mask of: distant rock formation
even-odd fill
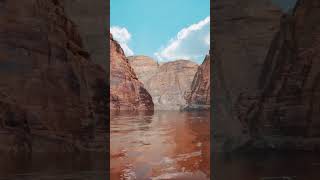
[[[212,115],[215,138],[215,147],[220,148],[219,143],[223,144],[227,142],[234,142],[232,147],[242,144],[247,137],[243,132],[241,121],[236,114],[234,108],[241,93],[246,92],[249,94],[255,94],[259,89],[259,76],[262,70],[273,38],[279,29],[280,19],[282,14],[281,9],[277,7],[268,0],[230,0],[228,1],[215,1],[211,10],[215,12],[211,20],[211,29],[214,36],[211,43],[214,62],[212,62],[211,75],[213,91],[212,103],[213,109]]]
[[[144,56],[133,56],[129,57],[129,61],[132,66],[137,74],[144,84],[146,88],[151,95],[155,106],[155,109],[160,110],[179,110],[184,108],[188,104],[184,97],[185,93],[190,90],[191,84],[198,67],[196,63],[186,60],[178,60],[161,64],[159,64],[155,61],[148,57]]]
[[[131,66],[133,67],[135,72],[140,80],[146,85],[148,84],[148,80],[153,76],[158,73],[160,65],[153,59],[147,56],[131,56],[127,57]]]
[[[105,144],[106,140],[107,116],[107,84],[106,73],[102,68],[91,61],[89,53],[84,50],[81,38],[74,23],[65,15],[64,8],[60,1],[54,0],[9,0],[11,1],[0,1],[0,112],[0,151],[50,151],[106,151]]]
[[[149,93],[144,87],[144,86],[139,80],[134,71],[130,65],[120,45],[113,38],[110,33],[110,69],[111,67],[110,74],[110,109],[113,110],[131,110],[129,111],[136,110],[154,110],[154,105],[152,99]]]
[[[189,110],[209,110],[210,108],[210,57],[211,56],[207,55],[204,60],[202,64],[198,68],[191,85],[191,90],[186,96],[187,104],[189,105],[184,109]]]
[[[319,150],[320,144],[320,122],[319,118],[320,112],[320,98],[319,94],[320,90],[320,64],[319,60],[320,54],[320,17],[320,2],[317,0],[299,0],[292,14],[283,15],[280,30],[275,36],[271,45],[259,79],[259,83],[261,90],[255,97],[253,94],[245,94],[240,97],[237,105],[238,109],[238,116],[252,140],[252,147],[261,147],[261,140],[263,143],[262,148],[285,149]]]

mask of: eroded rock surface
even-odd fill
[[[153,59],[147,56],[129,56],[128,59],[130,64],[134,69],[135,72],[140,80],[146,85],[148,84],[148,80],[153,76],[158,73],[160,65]]]
[[[185,93],[190,91],[191,84],[198,67],[196,63],[186,60],[178,60],[161,64],[159,64],[155,61],[150,58],[143,56],[136,56],[134,57],[130,57],[130,62],[135,71],[144,84],[146,88],[151,95],[155,106],[155,109],[160,110],[178,110],[182,109],[187,105],[187,101],[185,99]]]
[[[108,75],[109,68],[106,62],[106,58],[109,57],[109,51],[105,49],[109,48],[106,36],[109,32],[109,28],[108,26],[107,19],[109,19],[110,10],[111,9],[107,7],[108,1],[102,0],[60,0],[63,4],[65,8],[65,12],[68,17],[77,25],[77,28],[82,39],[85,50],[89,52],[91,56],[92,61],[97,64],[104,68]]]
[[[211,19],[211,29],[213,33],[212,50],[213,58],[211,76],[213,87],[213,95],[212,99],[213,113],[212,112],[214,132],[216,138],[216,142],[222,142],[222,144],[228,141],[234,144],[241,144],[243,139],[247,139],[243,135],[242,125],[234,110],[237,100],[241,93],[246,92],[250,94],[255,94],[259,89],[259,76],[264,64],[273,38],[279,29],[280,19],[282,13],[280,9],[273,4],[268,0],[231,0],[227,1],[214,1],[213,6],[214,15]],[[216,148],[220,149],[219,143],[216,143]]]
[[[106,73],[102,68],[91,61],[90,55],[83,47],[82,40],[75,25],[65,14],[61,1],[53,0],[11,0],[0,2],[0,111],[0,123],[1,139],[0,150],[9,151],[106,151],[107,108],[107,84]]]
[[[244,125],[253,141],[253,145],[257,146],[257,142],[263,140],[264,148],[293,149],[314,150],[319,150],[320,140],[320,123],[319,118],[320,112],[319,108],[320,104],[320,99],[319,95],[320,87],[320,66],[319,62],[320,52],[320,26],[318,22],[320,21],[320,3],[316,0],[299,0],[292,14],[284,15],[281,21],[281,29],[275,36],[269,50],[265,63],[261,72],[259,84],[261,88],[261,92],[257,93],[257,97],[250,94],[245,94],[239,99],[238,110],[238,116]]]
[[[111,59],[110,66],[111,69],[110,74],[110,109],[113,110],[131,110],[129,111],[136,110],[154,110],[154,105],[152,99],[149,93],[145,88],[142,82],[140,82],[133,69],[129,63],[120,45],[113,38],[110,33],[110,55]]]
[[[192,83],[190,93],[186,95],[186,98],[188,106],[186,109],[193,110],[209,110],[210,108],[210,57],[208,54],[201,65],[202,66],[199,66]]]

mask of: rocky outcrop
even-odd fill
[[[146,85],[148,84],[148,80],[153,76],[158,73],[160,65],[153,59],[147,56],[129,56],[128,59],[130,64],[133,68],[139,79],[140,80]]]
[[[204,60],[200,67],[199,65],[197,72],[194,77],[193,81],[191,85],[191,90],[186,96],[187,103],[188,105],[186,109],[189,110],[209,110],[210,108],[210,57],[211,56],[207,55]]]
[[[107,97],[105,93],[108,89],[107,84],[106,73],[102,68],[91,61],[90,55],[83,47],[82,40],[74,23],[65,15],[64,8],[60,1],[54,0],[11,0],[0,2],[0,101],[0,143],[0,151],[81,151],[106,151],[105,147],[107,123]]]
[[[259,142],[263,142],[263,148],[290,149],[319,150],[320,144],[320,123],[319,119],[320,111],[320,98],[319,94],[320,90],[320,65],[319,61],[320,53],[320,26],[318,22],[320,21],[320,5],[318,0],[299,0],[292,14],[283,15],[281,22],[281,29],[275,36],[271,45],[259,79],[259,84],[262,90],[255,96],[248,94],[241,96],[238,102],[238,116],[253,141],[252,145],[256,147]]]
[[[160,110],[179,110],[185,107],[187,103],[184,97],[186,92],[190,91],[191,84],[198,67],[196,63],[186,60],[178,60],[161,64],[159,64],[150,58],[143,56],[137,56],[133,57],[130,57],[130,63],[134,69],[138,76],[142,81],[148,91],[152,96],[155,107],[155,109]]]
[[[279,29],[280,18],[282,13],[280,9],[276,7],[268,0],[230,0],[228,1],[214,1],[212,11],[215,12],[211,19],[211,28],[213,36],[212,47],[212,60],[213,58],[211,76],[213,87],[212,105],[213,109],[212,116],[214,120],[212,125],[216,140],[214,147],[220,149],[219,142],[224,145],[227,141],[238,142],[233,144],[241,144],[243,139],[247,138],[242,131],[242,125],[234,109],[237,100],[242,92],[247,92],[254,95],[259,89],[259,75],[263,68],[267,54],[273,38]]]
[[[130,65],[122,49],[118,43],[114,39],[110,33],[110,68],[111,66],[110,75],[110,109],[113,110],[154,110],[154,105],[152,99],[149,93],[144,87],[143,83],[140,82],[134,71]]]
[[[109,47],[105,35],[109,33],[109,29],[107,19],[109,19],[110,9],[107,5],[109,4],[108,1],[100,0],[93,0],[89,1],[85,0],[59,0],[63,3],[66,15],[77,25],[77,28],[82,40],[84,48],[88,51],[91,56],[92,61],[97,64],[104,68],[108,75],[109,67],[107,62],[106,64],[106,58],[109,57],[109,50],[108,52]]]

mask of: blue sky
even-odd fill
[[[207,55],[210,45],[209,37],[210,27],[210,0],[110,0],[111,32],[114,37],[121,45],[127,55],[146,55],[154,58],[161,62],[171,61],[178,59],[190,59],[200,64],[203,60],[206,53]],[[297,0],[271,0],[285,11],[291,9]]]
[[[209,49],[209,42],[205,41],[209,37],[210,27],[209,29],[210,21],[209,17],[210,13],[210,0],[110,0],[111,31],[115,39],[117,39],[125,51],[127,55],[145,55],[150,56],[161,61],[167,61],[174,60],[178,58],[191,58],[200,63],[202,62],[205,55]]]

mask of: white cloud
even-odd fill
[[[210,44],[210,16],[206,17],[206,18],[195,24],[193,24],[179,31],[177,35],[169,41],[168,45],[162,48],[154,54],[158,59],[158,60],[163,62],[170,61],[178,59],[185,59],[194,60],[199,63],[201,63],[206,54],[209,52]]]
[[[131,35],[126,28],[115,26],[114,26],[110,28],[111,34],[112,34],[114,39],[117,40],[124,51],[124,52],[126,56],[130,56],[134,54],[132,50],[129,48],[128,44],[131,39]]]

